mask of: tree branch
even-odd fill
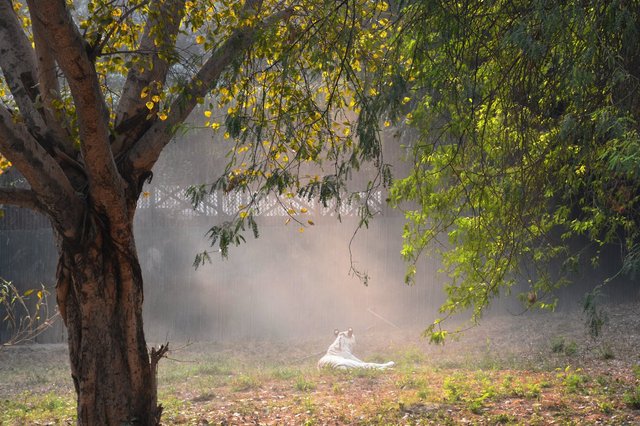
[[[11,205],[38,211],[42,211],[42,207],[39,202],[35,193],[31,189],[13,188],[0,188],[0,205]]]
[[[108,33],[102,37],[97,45],[92,48],[92,52],[91,56],[95,58],[102,56],[104,49],[108,44],[110,40],[113,36],[119,27],[125,22],[127,18],[137,10],[144,7],[149,4],[149,0],[144,0],[144,1],[127,9],[125,13],[121,15],[115,25],[112,25]]]
[[[36,109],[35,104],[40,93],[37,86],[35,57],[29,41],[13,9],[11,1],[0,1],[0,67],[15,101],[29,128],[36,134],[44,133],[46,125]]]
[[[82,153],[89,182],[90,194],[94,205],[110,219],[112,229],[117,233],[116,227],[127,223],[127,211],[124,194],[125,184],[116,167],[110,145],[109,116],[95,68],[87,53],[86,44],[73,20],[64,0],[34,0],[32,6],[32,19],[40,20],[50,39],[57,41],[51,44],[54,56],[68,82],[77,112]]]
[[[129,152],[126,160],[129,166],[141,174],[150,170],[157,160],[163,148],[172,138],[174,129],[186,119],[197,103],[197,99],[205,96],[217,83],[218,79],[222,73],[232,62],[252,45],[258,32],[263,29],[292,15],[294,9],[288,8],[268,17],[263,21],[252,26],[238,29],[217,49],[213,53],[198,72],[185,87],[181,93],[172,103],[170,107],[171,115],[164,121],[156,121],[136,143]],[[246,6],[252,7],[258,2],[247,2]]]
[[[83,203],[77,196],[67,177],[59,165],[32,136],[24,125],[16,122],[10,112],[4,108],[0,108],[0,151],[17,169],[27,180],[43,208],[52,219],[54,224],[63,235],[74,239],[77,235],[77,228],[81,222],[83,207]]]
[[[75,157],[76,151],[73,146],[73,142],[69,133],[61,124],[67,118],[55,113],[55,109],[52,105],[52,101],[57,101],[62,103],[60,96],[60,89],[58,80],[56,63],[50,48],[47,37],[46,30],[43,26],[41,21],[37,19],[32,19],[32,31],[36,57],[38,84],[40,94],[44,108],[44,117],[47,124],[60,144],[60,147],[67,156]],[[34,7],[34,0],[27,0],[27,4],[30,10]]]
[[[59,160],[57,149],[61,150],[68,157],[75,157],[73,145],[68,134],[54,117],[51,109],[37,105],[45,98],[41,92],[42,82],[38,85],[36,58],[30,42],[21,25],[17,16],[13,10],[11,2],[1,1],[0,6],[0,67],[17,105],[31,133],[48,152]],[[34,24],[34,38],[39,33]]]
[[[44,99],[51,98],[59,99],[60,88],[56,71],[56,63],[48,44],[46,36],[46,30],[43,26],[41,20],[35,19],[32,22],[32,29],[36,54],[38,74],[38,81],[41,95]],[[27,5],[31,10],[34,0],[27,0]]]
[[[117,133],[122,133],[122,136],[117,138],[112,149],[116,154],[131,141],[137,140],[139,136],[147,130],[151,123],[146,117],[149,112],[145,105],[147,100],[140,97],[143,88],[150,87],[149,97],[157,94],[161,91],[166,79],[170,64],[169,59],[174,50],[175,40],[184,11],[184,0],[155,0],[149,8],[149,13],[142,38],[138,50],[145,52],[141,57],[142,71],[136,66],[132,67],[128,74],[116,113],[115,129]],[[159,84],[161,87],[154,87],[153,83]]]

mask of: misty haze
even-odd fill
[[[640,425],[640,0],[584,1],[285,0],[203,1],[181,0],[0,0],[0,426],[47,425],[109,426],[214,425]]]
[[[168,342],[176,349],[159,369],[160,378],[187,382],[186,395],[196,394],[193,404],[208,407],[209,416],[183,415],[169,409],[166,424],[195,424],[205,418],[226,419],[232,424],[271,421],[275,424],[304,424],[310,417],[331,418],[330,410],[340,410],[360,399],[346,398],[342,392],[354,392],[366,396],[375,385],[383,395],[396,389],[403,395],[398,409],[403,421],[431,417],[438,425],[441,407],[423,402],[430,383],[416,376],[416,370],[429,377],[422,364],[439,368],[509,368],[543,362],[562,366],[578,355],[594,360],[594,348],[586,336],[581,309],[583,295],[616,270],[613,264],[587,276],[576,275],[577,285],[556,291],[560,301],[556,313],[527,312],[515,294],[526,289],[525,284],[496,301],[480,323],[443,347],[430,345],[421,333],[438,315],[438,307],[446,300],[441,288],[446,278],[438,261],[427,256],[421,261],[414,285],[404,284],[406,265],[401,256],[403,216],[385,206],[385,194],[380,193],[370,201],[379,212],[368,228],[357,229],[357,207],[342,207],[340,222],[333,207],[324,208],[320,203],[299,198],[288,201],[308,211],[292,220],[281,205],[272,202],[257,219],[260,233],[258,240],[246,231],[247,242],[231,248],[228,258],[222,258],[204,235],[207,228],[244,203],[242,194],[215,193],[195,211],[184,193],[187,185],[200,183],[215,172],[201,163],[221,142],[194,137],[175,141],[159,162],[152,182],[146,185],[134,226],[145,284],[145,329],[152,345]],[[18,220],[19,210],[6,212],[18,225],[0,232],[0,275],[27,289],[32,282],[46,282],[55,273],[55,247],[46,223],[31,215]],[[605,329],[606,336],[626,335],[625,340],[607,338],[608,350],[614,351],[616,360],[633,359],[638,339],[629,321],[638,315],[637,304],[626,304],[638,294],[631,282],[619,278],[610,285],[602,299],[614,321]],[[352,328],[357,343],[352,353],[365,361],[396,363],[388,372],[334,374],[315,370],[315,365],[334,338],[333,330]],[[21,352],[22,345],[7,349],[0,356],[9,357],[7,365],[15,365],[14,356],[51,371],[45,359],[65,365],[64,335],[60,321],[35,339],[43,348]],[[314,392],[325,392],[328,374],[334,398],[323,410],[306,402]],[[520,386],[528,386],[534,402],[543,376],[516,378]],[[196,252],[212,249],[211,261],[196,269],[193,264]],[[39,373],[51,376],[42,382],[64,387],[63,373]],[[467,314],[447,321],[446,326],[468,328]],[[19,366],[3,372],[11,380],[21,381]],[[177,175],[166,174],[170,164],[190,172]],[[455,374],[448,380],[461,386],[462,377]],[[0,391],[11,395],[17,389],[3,385]],[[276,400],[268,411],[263,408],[270,397]],[[28,260],[33,252],[39,253],[36,264]],[[566,377],[584,377],[571,369]],[[352,268],[368,277],[366,283]],[[243,414],[249,405],[255,414]],[[353,420],[339,420],[338,424],[351,424]],[[247,406],[247,394],[254,402]]]

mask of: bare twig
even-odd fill
[[[400,327],[383,317],[379,314],[374,311],[370,308],[367,308],[367,311],[376,317],[380,319],[386,323],[392,326],[397,329],[400,329]]]
[[[49,309],[48,297],[50,293],[46,289],[43,284],[39,290],[30,289],[21,294],[14,284],[6,280],[0,279],[0,306],[4,312],[4,316],[0,319],[0,323],[5,324],[10,333],[8,340],[4,342],[0,342],[0,350],[4,347],[11,346],[31,341],[52,326],[60,316],[58,312],[51,313]],[[32,300],[35,295],[35,305],[31,308]]]

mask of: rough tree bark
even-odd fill
[[[58,303],[68,329],[72,376],[78,399],[78,423],[85,425],[107,425],[129,423],[145,425],[155,425],[160,421],[161,408],[157,403],[155,375],[157,363],[167,347],[162,347],[149,356],[143,330],[142,313],[143,294],[142,277],[133,241],[127,246],[116,245],[100,217],[91,217],[90,224],[79,244],[61,238],[61,252],[57,273],[58,284],[57,289]]]
[[[162,87],[170,66],[158,52],[173,48],[185,4],[185,0],[149,0],[150,14],[139,44],[154,65],[150,70],[130,69],[112,118],[93,62],[101,46],[89,50],[64,0],[27,0],[33,25],[33,46],[15,12],[11,0],[0,0],[0,69],[15,102],[17,111],[0,104],[0,153],[7,158],[29,183],[29,189],[0,188],[0,204],[11,204],[39,211],[50,218],[60,251],[56,291],[59,310],[67,328],[72,374],[78,401],[78,425],[158,425],[162,409],[157,403],[156,366],[168,347],[148,350],[144,335],[142,318],[143,282],[136,251],[132,224],[138,198],[155,162],[172,137],[172,129],[184,121],[196,105],[197,99],[205,96],[234,58],[250,47],[260,29],[290,15],[291,10],[284,10],[251,27],[238,29],[214,51],[170,106],[171,115],[163,122],[149,112],[139,94],[141,89],[157,83]],[[51,109],[52,100],[60,99],[60,86],[53,68],[59,71],[73,99],[78,136],[74,137],[68,130],[68,118]],[[260,7],[260,0],[248,0],[244,5],[246,13],[255,13]],[[153,39],[159,28],[163,36],[160,41]]]

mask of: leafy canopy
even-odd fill
[[[172,133],[186,127],[181,109],[195,100],[198,105],[192,123],[222,135],[228,149],[228,164],[218,180],[209,184],[191,188],[189,194],[196,205],[210,190],[250,191],[253,201],[242,209],[234,221],[211,229],[212,244],[220,243],[224,254],[229,244],[242,240],[241,232],[246,226],[256,229],[253,215],[260,207],[260,201],[268,192],[278,195],[291,213],[296,214],[287,200],[293,196],[318,197],[325,203],[343,196],[347,178],[364,163],[372,160],[376,171],[365,189],[390,182],[390,172],[382,160],[378,132],[381,97],[392,78],[372,79],[371,74],[389,76],[399,64],[391,55],[392,17],[387,2],[374,0],[312,1],[214,1],[145,0],[123,1],[90,0],[86,2],[67,2],[93,61],[116,140],[113,150],[118,157],[123,151],[114,147],[131,143],[125,137],[117,139],[127,129],[119,127],[118,105],[122,102],[126,79],[134,75],[143,76],[166,64],[170,69],[165,81],[152,81],[136,94],[144,101],[146,126],[159,121],[169,123]],[[61,78],[61,88],[51,104],[72,136],[78,149],[82,143],[74,100],[65,81]],[[233,52],[231,63],[216,81],[198,80],[202,67],[211,56],[226,54],[225,45],[247,41],[248,47]],[[14,1],[14,7],[29,37],[33,40],[32,24],[27,5]],[[5,80],[0,79],[0,102],[20,113]],[[144,38],[150,21],[153,54],[144,48]],[[176,13],[166,16],[165,7],[173,7]],[[362,217],[366,221],[370,214],[364,206]],[[2,169],[11,165],[0,157]],[[169,27],[176,25],[179,29],[174,36]]]
[[[516,282],[527,281],[530,291],[523,298],[526,305],[553,309],[552,289],[566,283],[566,272],[579,265],[582,250],[576,250],[576,241],[585,241],[596,255],[605,244],[620,245],[627,270],[637,269],[640,249],[639,209],[640,184],[638,123],[640,102],[638,66],[640,59],[638,2],[480,1],[449,2],[422,0],[408,3],[403,10],[406,25],[403,41],[404,55],[413,58],[412,69],[414,97],[407,120],[419,131],[419,139],[411,145],[413,166],[408,176],[394,183],[390,199],[396,205],[407,203],[403,256],[410,262],[406,280],[412,282],[418,259],[425,250],[440,255],[450,280],[446,288],[448,298],[440,311],[446,316],[435,321],[427,331],[433,341],[442,341],[446,334],[441,321],[452,313],[472,310],[472,321],[477,321],[492,298],[511,289]],[[562,268],[552,268],[553,261]]]

